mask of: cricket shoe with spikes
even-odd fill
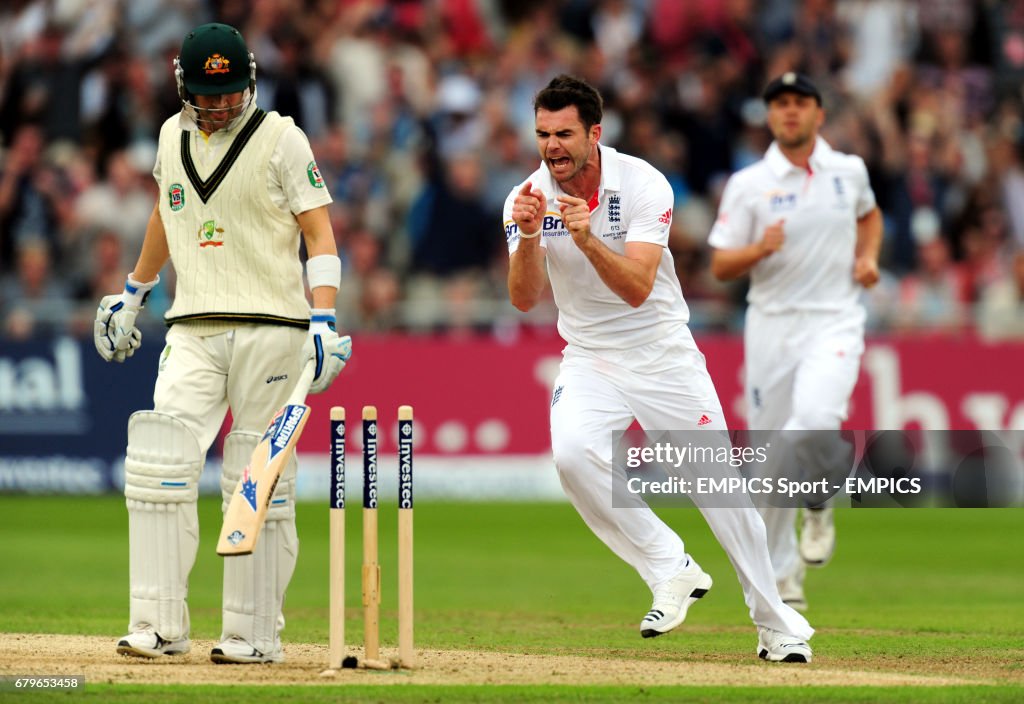
[[[799,551],[803,560],[808,566],[821,567],[828,563],[835,549],[836,535],[833,518],[833,508],[811,509],[806,507],[803,511],[802,524],[799,543]]]
[[[233,636],[222,642],[211,650],[210,658],[212,662],[219,664],[264,664],[284,662],[285,658],[283,651],[279,644],[273,651],[265,653],[258,650],[241,637]]]
[[[670,579],[654,588],[653,602],[651,608],[640,624],[641,635],[645,638],[657,637],[674,629],[685,620],[689,606],[706,594],[713,584],[712,578],[702,570],[696,562],[690,560],[686,568]]]
[[[812,658],[812,652],[808,643],[796,637],[785,634],[775,630],[764,627],[759,627],[757,653],[761,659],[774,662],[801,663],[810,663]]]
[[[164,655],[178,655],[188,653],[191,648],[190,640],[186,638],[175,640],[165,640],[151,626],[128,634],[118,641],[116,651],[121,655],[146,658],[158,658]]]
[[[806,612],[808,608],[808,603],[806,599],[803,586],[805,575],[805,568],[803,564],[799,564],[796,570],[788,576],[776,582],[780,597],[785,604],[802,613]]]

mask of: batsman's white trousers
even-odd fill
[[[278,326],[242,325],[225,332],[204,336],[192,334],[187,324],[178,324],[168,331],[154,392],[154,410],[180,420],[198,440],[200,458],[204,456],[218,434],[230,406],[233,436],[253,438],[235,464],[243,465],[276,410],[288,399],[301,370],[300,351],[308,333],[304,330]],[[267,528],[254,555],[226,560],[224,583],[224,637],[239,635],[262,652],[269,652],[279,644],[276,632],[282,628],[281,602],[295,562],[298,546],[294,525],[293,479],[284,476],[277,492],[289,498],[288,505],[270,509]],[[150,564],[132,570],[132,576],[166,572],[163,566],[175,558],[173,540],[168,545],[154,544],[151,552],[138,558]],[[181,566],[180,578],[187,581],[192,562]],[[132,584],[133,591],[145,591],[146,584]],[[181,604],[184,623],[188,622],[186,605]],[[231,476],[241,476],[241,466],[235,466]],[[225,451],[225,471],[229,457]]]
[[[186,325],[178,324],[169,329],[154,392],[154,410],[171,415],[183,422],[198,439],[203,454],[217,437],[229,406],[232,414],[232,429],[263,433],[273,413],[288,399],[301,370],[300,352],[308,332],[296,328],[262,325],[241,325],[227,332],[201,337],[189,333]]]
[[[683,541],[649,508],[613,508],[613,432],[626,430],[635,419],[646,430],[704,429],[726,430],[718,397],[703,357],[685,326],[671,337],[649,346],[618,351],[580,349],[571,345],[565,348],[559,375],[555,383],[550,414],[553,455],[563,488],[587,525],[616,555],[635,568],[651,590],[683,570],[688,558]],[[754,506],[747,508],[701,508],[702,514],[735,568],[753,622],[807,640],[814,632],[804,617],[781,602],[769,560],[764,525]],[[704,415],[710,422],[698,425]]]
[[[762,430],[838,430],[848,414],[850,397],[857,380],[864,347],[864,308],[858,306],[843,312],[806,312],[767,315],[751,307],[747,311],[744,341],[746,378],[744,386],[749,428]],[[797,508],[767,508],[761,510],[767,529],[769,550],[776,578],[780,581],[798,573],[803,567],[798,551],[796,528]]]

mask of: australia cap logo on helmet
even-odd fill
[[[214,53],[205,60],[204,67],[205,74],[209,75],[226,73],[230,73],[230,60],[218,53]]]
[[[185,37],[178,60],[179,70],[177,76],[187,93],[194,95],[214,95],[238,92],[252,86],[254,67],[251,55],[240,33],[233,27],[218,23],[209,23],[196,28]]]

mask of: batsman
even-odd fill
[[[95,345],[105,361],[125,362],[142,343],[135,320],[169,259],[175,276],[174,302],[165,316],[169,327],[155,385],[153,410],[134,413],[129,422],[125,469],[125,491],[129,520],[130,586],[129,632],[116,644],[118,654],[149,658],[178,655],[190,651],[188,582],[199,542],[197,510],[198,482],[206,454],[230,408],[234,422],[224,442],[221,486],[226,506],[273,414],[289,396],[308,361],[314,366],[311,393],[325,391],[351,358],[351,339],[335,332],[335,299],[340,281],[340,263],[326,205],[332,202],[306,137],[290,118],[261,110],[256,103],[256,63],[239,31],[228,25],[213,23],[198,27],[186,35],[173,68],[182,110],[162,124],[154,173],[159,190],[138,260],[121,293],[102,298],[95,321]],[[282,601],[297,560],[298,542],[295,525],[295,460],[292,456],[275,489],[260,540],[252,554],[224,560],[222,635],[210,658],[217,663],[281,663]],[[307,254],[305,269],[313,305],[306,296],[299,248],[303,239]]]

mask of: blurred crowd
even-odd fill
[[[339,323],[347,331],[490,331],[504,336],[551,328],[555,313],[550,302],[523,316],[506,303],[502,205],[511,188],[537,167],[531,98],[551,77],[562,71],[582,76],[599,88],[606,99],[603,142],[655,164],[671,181],[677,199],[670,243],[695,331],[733,331],[742,324],[744,284],[718,284],[708,273],[706,240],[728,174],[759,159],[770,142],[760,92],[769,78],[790,69],[808,73],[825,94],[825,138],[837,149],[863,156],[885,220],[882,282],[866,296],[872,331],[919,334],[978,331],[987,338],[1024,337],[1024,0],[8,0],[0,6],[0,338],[19,339],[54,331],[88,334],[98,299],[119,290],[136,257],[157,192],[151,174],[160,124],[179,109],[171,63],[187,30],[214,19],[240,28],[257,60],[259,105],[292,116],[307,133],[334,201],[330,211],[344,269],[338,300]],[[158,327],[174,288],[172,273],[151,296],[143,323]]]

